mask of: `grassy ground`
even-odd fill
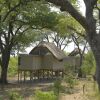
[[[11,83],[11,84],[6,85],[3,89],[1,85],[0,88],[0,100],[34,100],[34,94],[36,90],[47,91],[52,91],[53,87],[53,84],[54,80],[43,81],[43,80],[38,81],[34,81],[30,83],[31,82],[21,83],[17,83],[16,78],[13,78],[9,79]],[[99,95],[98,97],[97,87],[95,83],[94,84],[93,80],[80,79],[78,83],[73,89],[69,89],[65,83],[62,83],[63,87],[64,87],[64,91],[61,91],[60,93],[59,100],[100,100]],[[17,99],[11,99],[11,93],[14,93],[15,96],[17,96]],[[22,99],[19,98],[24,98]]]

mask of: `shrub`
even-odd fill
[[[9,94],[9,100],[23,100],[22,96],[18,93],[13,91],[12,90]]]
[[[75,74],[74,67],[73,66],[69,64],[70,65],[65,65],[65,72],[66,74],[64,78],[65,82],[67,83],[69,88],[74,88],[74,87],[77,83],[77,78],[76,80],[77,74],[76,72]]]
[[[65,77],[65,81],[68,85],[69,88],[74,88],[75,84],[76,86],[77,80],[72,76],[74,75],[69,75]]]
[[[92,74],[96,73],[95,72],[96,65],[95,60],[93,56],[92,52],[88,52],[85,56],[85,60],[84,58],[83,64],[81,68],[82,69],[82,73],[87,75]]]
[[[54,83],[54,89],[53,87],[55,95],[59,96],[59,94],[62,88],[61,83],[61,79],[59,77]]]
[[[57,98],[55,94],[53,93],[55,92],[50,91],[52,92],[48,92],[36,91],[35,94],[35,100],[57,100]]]
[[[3,98],[4,97],[0,96],[0,100],[3,100]]]
[[[17,57],[11,57],[10,60],[8,70],[8,76],[15,76],[17,73],[18,66],[17,65],[17,61],[18,63]]]

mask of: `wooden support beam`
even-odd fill
[[[28,71],[30,72],[30,82],[32,79],[32,71]]]
[[[22,81],[22,71],[20,71],[20,81]]]
[[[53,70],[51,70],[52,75],[51,73],[52,80],[53,78]]]
[[[19,76],[20,72],[18,68],[18,84],[20,80],[19,78],[21,78]]]
[[[64,71],[62,71],[62,79],[64,76]]]
[[[23,75],[24,73],[24,83],[26,80],[26,72],[24,71]]]
[[[38,80],[40,78],[39,74],[39,70],[37,70],[37,74]]]

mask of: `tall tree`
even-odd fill
[[[71,39],[71,35],[74,31],[75,34],[77,32],[79,35],[84,36],[84,34],[82,34],[82,31],[83,29],[79,23],[67,13],[58,12],[60,13],[58,14],[57,15],[58,22],[53,28],[51,32],[51,30],[47,31],[44,30],[40,36],[40,40],[45,41],[51,42],[55,43],[56,46],[62,50],[64,50],[72,40]]]
[[[12,49],[12,47],[19,43],[19,37],[21,37],[25,36],[25,32],[26,34],[30,29],[39,30],[46,27],[47,28],[52,28],[52,27],[56,21],[56,14],[50,11],[50,10],[47,5],[40,2],[36,2],[35,0],[0,0],[0,46],[1,54],[0,58],[1,72],[1,77],[0,82],[3,83],[7,83],[7,72],[10,56],[10,52]],[[32,2],[33,1],[35,2]]]
[[[82,25],[86,32],[86,38],[90,46],[96,61],[96,78],[98,85],[100,91],[100,53],[99,55],[100,51],[100,32],[96,31],[97,27],[96,26],[96,22],[97,22],[93,15],[94,9],[95,9],[99,10],[99,14],[100,12],[99,8],[97,4],[99,1],[100,3],[100,0],[83,0],[85,5],[86,9],[85,17],[84,17],[76,10],[71,1],[73,1],[77,1],[75,0],[68,1],[70,0],[45,0],[52,3],[58,6],[60,6],[61,11],[65,11],[69,12],[69,14],[73,17]],[[98,20],[100,20],[99,18]]]
[[[83,77],[81,69],[83,68],[81,68],[83,63],[84,54],[87,44],[88,43],[84,40],[85,39],[79,36],[76,36],[79,34],[72,34],[72,39],[76,46],[78,51],[78,53],[80,57],[80,61],[78,75],[79,77]],[[80,48],[80,45],[83,46],[83,49]]]

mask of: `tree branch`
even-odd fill
[[[85,17],[82,16],[72,5],[68,0],[45,0],[47,1],[61,7],[60,9],[63,11],[66,11],[74,18],[82,25],[85,30],[88,30],[88,24]]]
[[[76,30],[76,29],[71,26],[67,26],[69,29],[75,32],[79,35],[85,38],[86,37],[85,34],[82,34]]]
[[[21,29],[23,25],[19,26],[15,32],[15,36],[17,34],[20,29]]]
[[[4,22],[8,16],[11,12],[17,10],[15,9],[21,5],[21,2],[19,2],[19,3],[9,10],[5,16],[4,17],[2,21]]]
[[[0,58],[0,65],[2,65],[1,56]]]

